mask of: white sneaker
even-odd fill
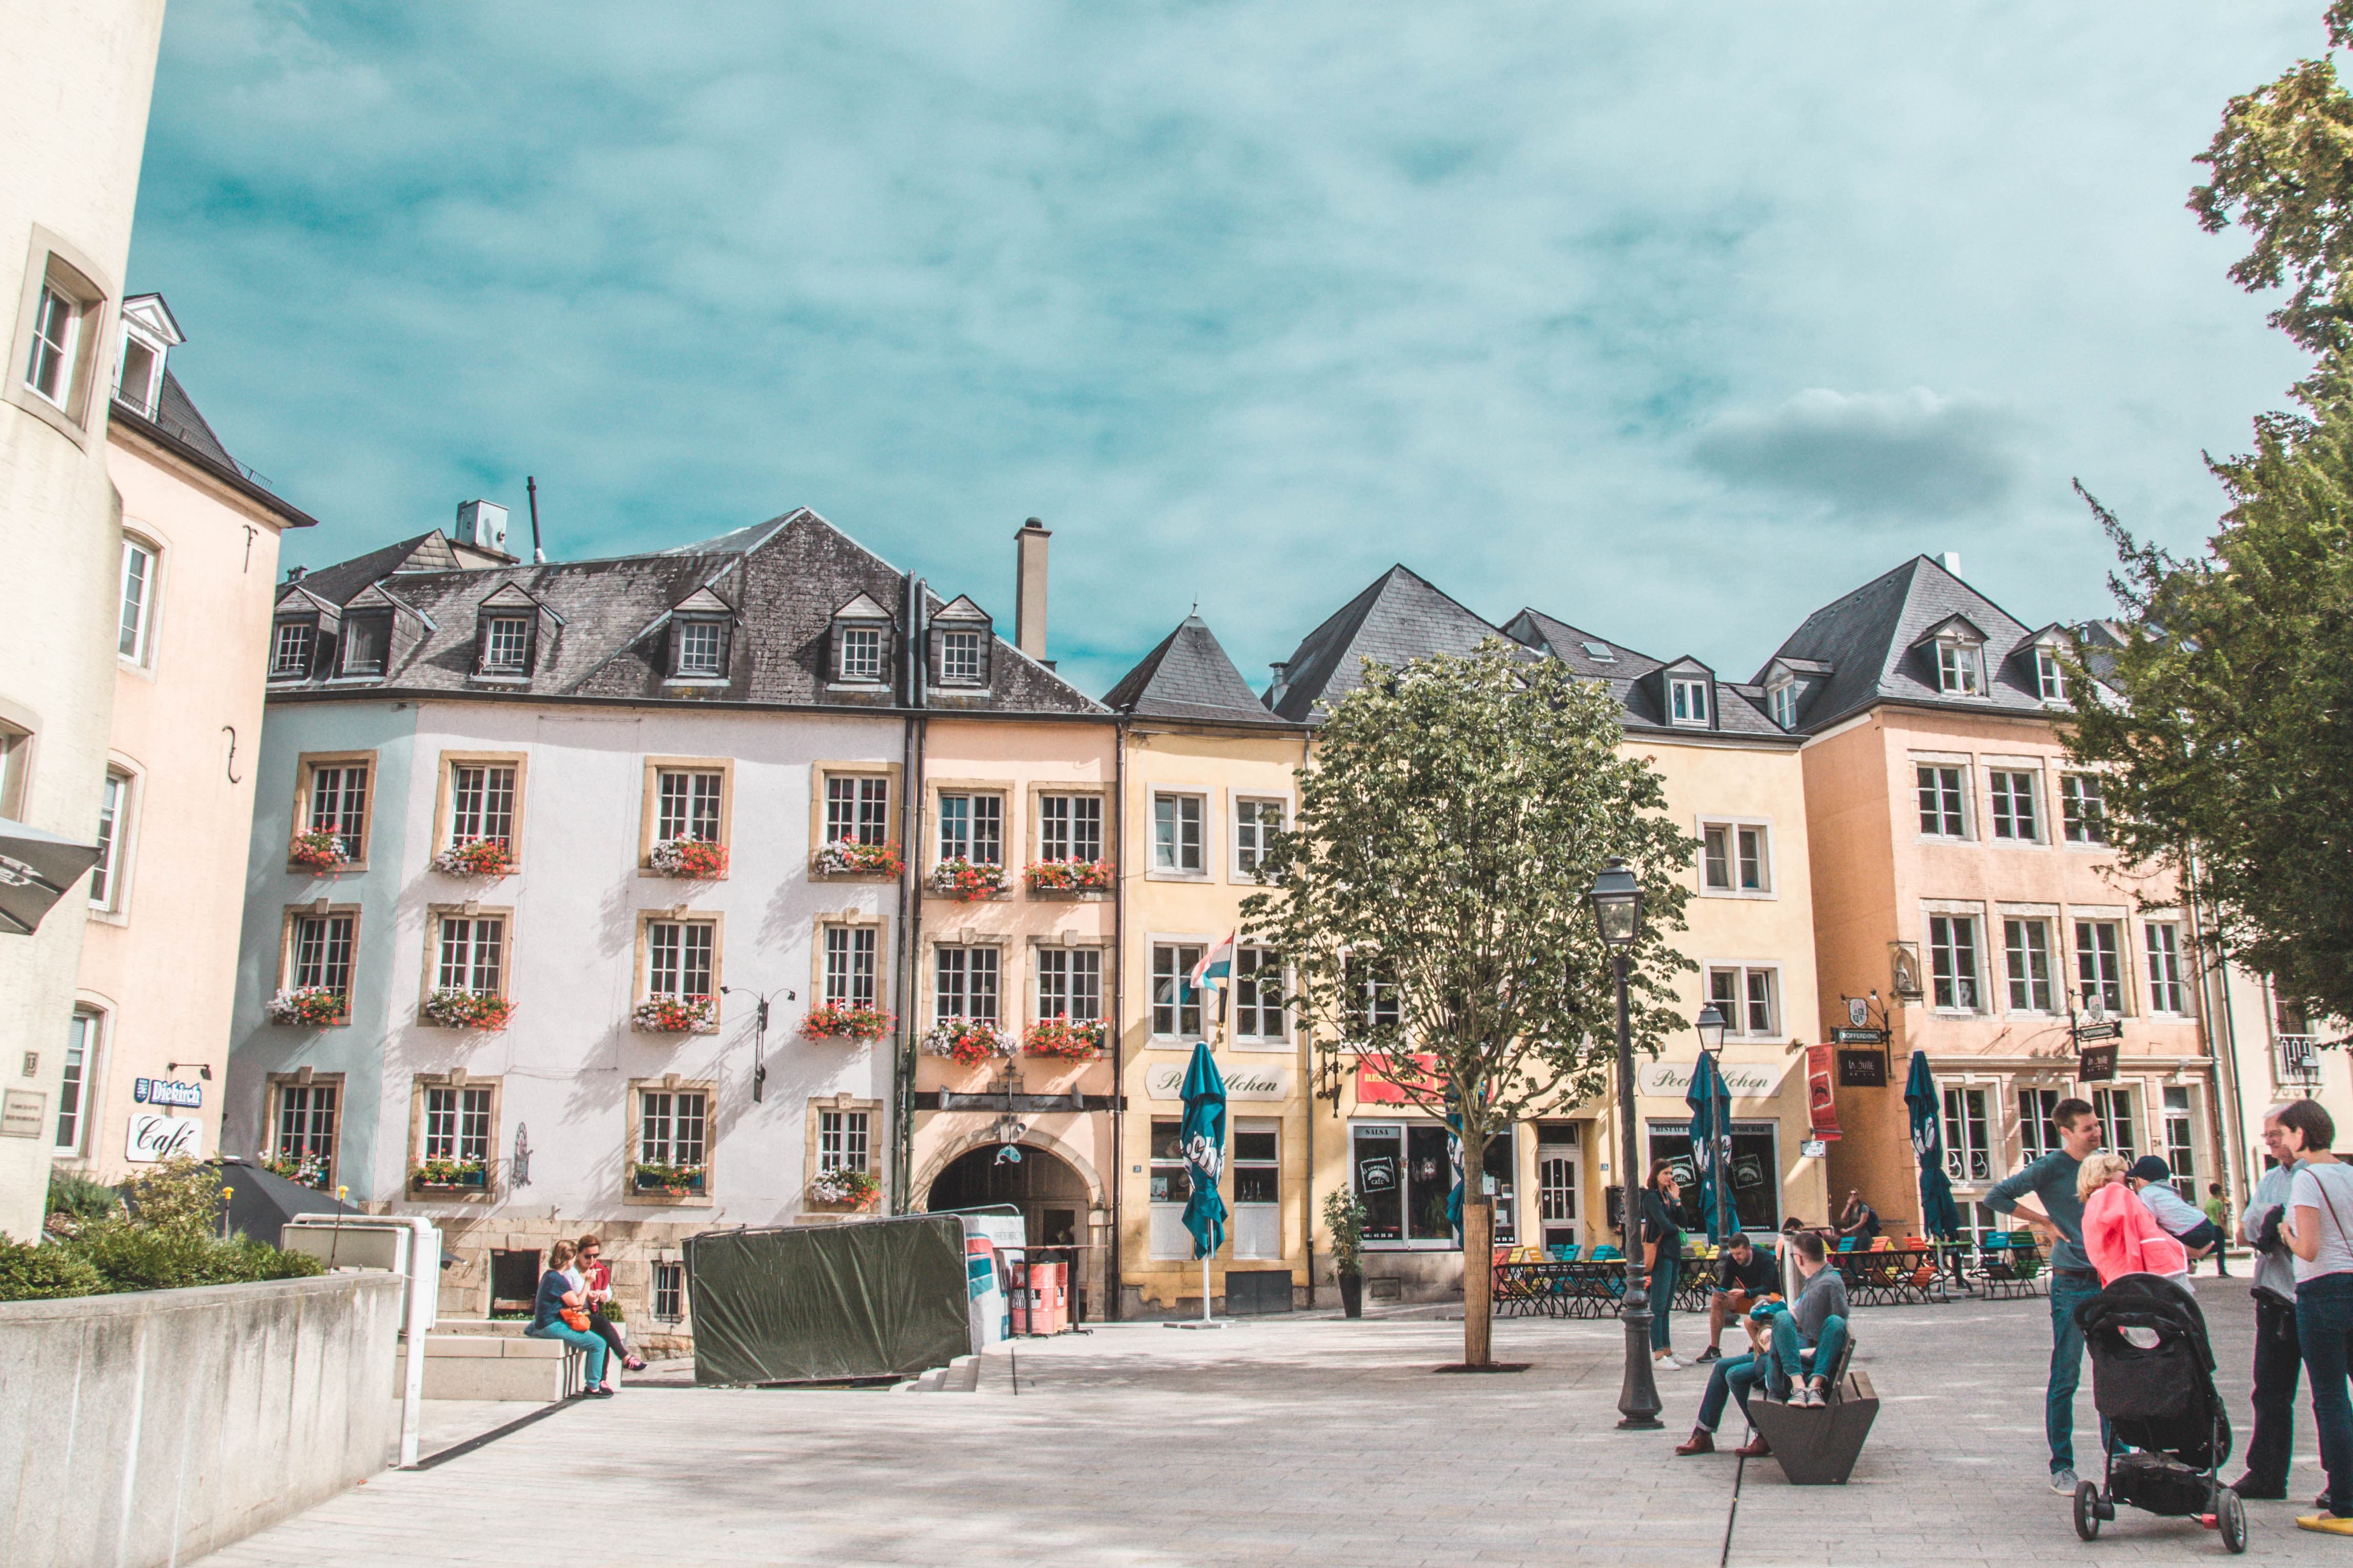
[[[1674,1359],[1672,1354],[1654,1357],[1654,1366],[1659,1369],[1672,1371],[1683,1370],[1683,1364]]]

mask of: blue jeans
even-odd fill
[[[2074,1468],[2072,1442],[2074,1397],[2079,1385],[2085,1346],[2084,1336],[2073,1317],[2078,1305],[2098,1295],[2101,1289],[2096,1275],[2073,1276],[2055,1271],[2050,1275],[2049,1298],[2052,1321],[2052,1347],[2046,1394],[2046,1429],[2052,1472]],[[2109,1425],[2104,1417],[2100,1425],[2104,1454],[2109,1444]]]
[[[1651,1310],[1651,1344],[1654,1352],[1670,1350],[1670,1318],[1679,1275],[1680,1256],[1662,1247],[1648,1278]]]
[[[1727,1398],[1736,1399],[1746,1417],[1751,1394],[1767,1374],[1763,1357],[1752,1353],[1721,1359],[1713,1366],[1697,1418],[1697,1425],[1713,1434],[1721,1420]]]
[[[1828,1374],[1848,1338],[1846,1320],[1834,1314],[1825,1319],[1819,1339],[1811,1347],[1806,1345],[1790,1312],[1778,1307],[1768,1317],[1774,1331],[1769,1344],[1774,1361],[1771,1387],[1784,1396],[1793,1381]],[[1801,1352],[1810,1348],[1815,1352],[1810,1363],[1801,1359]]]
[[[2296,1319],[2300,1349],[2309,1377],[2310,1393],[2323,1468],[2327,1477],[2331,1512],[2341,1518],[2353,1514],[2353,1399],[2348,1399],[2348,1338],[2353,1338],[2353,1274],[2333,1273],[2305,1280],[2297,1288]]]
[[[573,1330],[559,1319],[526,1328],[526,1337],[557,1340],[585,1352],[586,1359],[586,1385],[592,1388],[601,1384],[605,1379],[607,1348],[602,1338],[591,1331]]]

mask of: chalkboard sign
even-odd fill
[[[1842,1088],[1884,1088],[1888,1082],[1887,1057],[1881,1051],[1871,1049],[1841,1049],[1837,1055],[1839,1085]]]

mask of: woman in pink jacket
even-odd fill
[[[2084,1205],[2082,1229],[2084,1249],[2105,1287],[2125,1274],[2146,1273],[2188,1279],[2189,1259],[2183,1245],[2161,1226],[2125,1181],[2131,1166],[2119,1155],[2101,1152],[2082,1162],[2076,1184]]]

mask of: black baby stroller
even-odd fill
[[[2243,1552],[2248,1540],[2242,1500],[2217,1479],[2232,1448],[2232,1429],[2211,1377],[2214,1363],[2202,1315],[2193,1293],[2180,1282],[2141,1272],[2121,1277],[2075,1310],[2092,1362],[2095,1406],[2112,1432],[2105,1442],[2105,1483],[2080,1482],[2074,1496],[2073,1521],[2082,1540],[2095,1540],[2102,1521],[2115,1519],[2118,1502],[2167,1517],[2194,1517],[2219,1532],[2228,1552]]]

